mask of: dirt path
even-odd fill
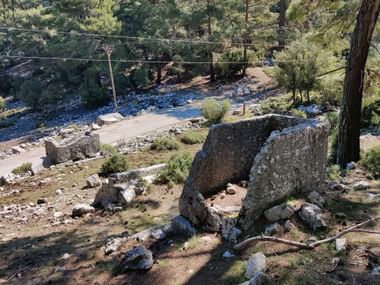
[[[176,108],[159,112],[151,113],[127,119],[112,125],[106,126],[97,132],[100,136],[100,142],[109,144],[116,143],[122,140],[129,140],[139,136],[145,135],[163,128],[169,127],[185,121],[200,115],[199,107],[195,105],[191,105],[183,107]],[[33,165],[33,169],[38,170],[42,168],[45,155],[45,150],[41,147],[0,161],[0,176],[10,172],[17,167],[26,162],[31,162]]]

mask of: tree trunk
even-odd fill
[[[210,67],[209,72],[210,70],[210,80],[211,82],[215,82],[216,81],[215,72],[213,61],[213,51],[212,46],[209,50],[209,55]],[[208,30],[209,38],[212,34],[211,17],[210,13],[209,11],[208,14]],[[207,7],[210,12],[210,1],[210,0],[207,0]]]
[[[285,45],[285,30],[286,12],[287,9],[286,0],[280,0],[279,3],[280,8],[279,19],[279,25],[278,38],[279,50],[280,50],[284,49]]]
[[[248,66],[248,45],[247,47],[248,41],[248,30],[246,30],[244,39],[243,56],[244,65],[243,68],[243,76],[246,76],[246,70]],[[249,11],[249,0],[245,0],[245,21],[246,29],[248,29]]]
[[[380,10],[380,0],[363,0],[356,21],[356,26],[352,37],[349,57],[347,65],[344,86],[344,90],[340,118],[338,142],[337,153],[337,164],[344,166],[351,161],[358,161],[360,158],[360,122],[363,91],[363,85],[365,68],[372,36]]]
[[[162,69],[161,64],[157,64],[157,76],[156,83],[157,85],[161,85],[162,79]]]

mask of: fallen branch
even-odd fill
[[[269,236],[263,234],[259,236],[249,238],[237,244],[232,248],[236,251],[242,250],[247,247],[252,243],[259,241],[267,241],[286,244],[289,245],[305,249],[313,249],[321,245],[321,244],[330,242],[335,240],[351,232],[355,232],[359,228],[364,226],[372,222],[379,220],[380,216],[375,217],[363,222],[350,227],[346,229],[331,237],[321,240],[310,243],[299,242],[280,238]],[[372,232],[377,234],[379,232]],[[369,230],[368,233],[372,233]]]

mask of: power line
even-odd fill
[[[152,64],[167,64],[171,63],[176,64],[212,64],[210,63],[217,64],[244,64],[244,62],[232,61],[219,62],[201,61],[160,61],[138,60],[116,59],[112,59],[111,62],[120,63],[129,63]],[[89,62],[87,61],[100,62],[108,62],[108,59],[81,58],[67,57],[54,57],[32,56],[5,55],[0,54],[0,58],[6,58],[25,59],[48,60],[74,61],[84,61]],[[302,62],[309,62],[315,59],[310,59],[308,60],[290,60],[280,61],[272,60],[276,63]],[[264,64],[269,62],[267,61],[259,61],[253,63],[258,64]]]
[[[73,31],[69,32],[65,32],[61,31],[45,29],[33,29],[13,27],[1,26],[0,28],[1,30],[14,31],[26,32],[41,33],[63,35],[79,36],[90,37],[98,37],[119,39],[142,40],[164,42],[190,43],[193,44],[224,44],[227,42],[217,41],[210,41],[191,39],[180,39],[158,38],[140,37],[134,36],[112,35],[101,34],[93,33],[86,33]],[[238,44],[246,46],[270,47],[274,45],[264,45],[250,44],[246,44],[242,42],[229,42],[232,44]],[[262,29],[267,29],[266,27]]]

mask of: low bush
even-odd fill
[[[380,124],[380,99],[377,95],[372,97],[364,97],[361,117],[361,127],[379,126]]]
[[[42,94],[43,90],[40,82],[37,80],[31,79],[33,80],[27,80],[23,82],[21,86],[19,91],[17,93],[17,97],[23,101],[30,107],[34,109],[41,109],[40,98]]]
[[[367,170],[369,170],[376,179],[379,178],[380,178],[380,146],[376,146],[376,147],[370,149],[364,156],[362,160],[363,164]]]
[[[116,154],[112,156],[112,157],[105,161],[101,167],[101,173],[104,174],[109,174],[122,172],[128,170],[129,167],[128,162],[126,158],[119,154]]]
[[[200,144],[205,142],[207,135],[207,134],[199,132],[191,131],[187,131],[181,139],[181,141],[185,144],[191,145],[196,144]]]
[[[296,109],[292,109],[290,112],[291,115],[296,117],[303,118],[307,118],[307,115],[305,111],[300,110]]]
[[[201,108],[201,112],[202,116],[206,118],[209,124],[213,124],[220,123],[224,117],[228,112],[230,110],[231,106],[228,100],[225,100],[221,102],[219,102],[213,98],[206,98],[202,103]]]
[[[172,156],[166,166],[165,169],[160,172],[155,180],[155,184],[183,184],[187,178],[189,174],[190,168],[193,160],[190,154],[184,154],[180,156],[176,155]]]
[[[101,144],[100,146],[100,150],[103,156],[104,155],[110,155],[112,156],[118,154],[118,151],[116,147],[112,145],[108,144]]]
[[[18,175],[25,174],[29,172],[33,173],[32,167],[32,163],[26,163],[22,164],[22,165],[18,167],[13,170],[12,171],[13,174]]]
[[[4,99],[2,99],[4,98],[0,96],[0,112],[5,110],[6,104]]]
[[[330,181],[338,182],[340,175],[340,167],[337,165],[332,165],[328,167],[326,173],[327,171],[327,176]]]
[[[339,119],[339,113],[337,112],[329,112],[327,113],[326,114],[326,118],[329,122],[331,126],[331,134],[337,127],[338,129]]]
[[[261,103],[260,109],[262,114],[275,113],[283,114],[287,112],[290,108],[292,103],[290,101],[286,96],[283,96],[279,97],[275,97],[269,98],[265,100]]]
[[[172,139],[168,138],[159,138],[154,140],[150,148],[152,150],[162,151],[167,150],[178,150],[179,148],[179,143],[176,141]]]

